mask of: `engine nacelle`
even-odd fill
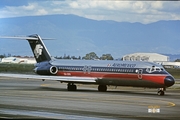
[[[41,66],[43,67],[40,66],[35,68],[34,71],[36,73],[40,75],[53,75],[57,74],[58,70],[59,69],[55,66],[47,65],[49,66]]]

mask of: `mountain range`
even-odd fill
[[[160,21],[148,24],[136,23],[123,22],[119,22],[108,20],[101,20],[101,21],[89,19],[74,15],[69,14],[67,15],[59,14],[57,15],[31,16],[8,18],[0,18],[0,36],[7,36],[24,35],[39,34],[43,38],[55,38],[55,40],[44,41],[49,51],[52,56],[63,56],[64,54],[74,56],[85,56],[87,53],[94,52],[99,56],[103,54],[111,54],[115,58],[121,58],[123,55],[138,52],[146,52],[168,54],[180,54],[180,20]],[[19,40],[15,40],[1,39],[0,46],[0,54],[7,54],[9,53],[13,55],[32,55],[30,48],[26,41]]]

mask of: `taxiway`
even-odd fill
[[[97,92],[97,86],[92,85],[78,85],[78,91],[67,91],[66,84],[62,84],[58,82],[54,81],[44,81],[23,79],[11,78],[0,78],[0,118],[17,118],[21,119],[32,118],[63,119],[87,119],[91,120],[118,119],[134,120],[139,119],[156,119],[161,120],[167,119],[171,120],[180,118],[180,90],[178,86],[167,89],[165,96],[159,96],[156,94],[157,90],[155,89],[149,89],[126,87],[119,87],[116,89],[110,86],[107,92]]]

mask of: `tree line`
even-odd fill
[[[91,60],[114,60],[114,59],[111,54],[104,54],[100,57],[99,58],[95,52],[91,52],[89,53],[88,53],[84,56],[83,57],[79,56],[79,57],[67,55],[66,54],[63,56],[57,57],[59,56],[54,57],[57,59],[76,59]]]
[[[88,53],[84,56],[83,57],[79,56],[80,57],[72,56],[64,54],[64,56],[55,56],[56,59],[77,59],[81,60],[79,59],[90,60],[114,60],[114,59],[111,54],[104,54],[101,56],[99,58],[95,52],[92,52]],[[2,55],[0,55],[0,58],[13,57],[21,57],[23,56],[17,55],[16,55],[6,54],[8,55],[4,54]],[[30,58],[32,57],[26,56],[23,57],[29,58]]]

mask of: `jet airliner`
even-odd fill
[[[83,84],[98,84],[98,91],[107,91],[107,85],[118,86],[131,86],[135,87],[154,88],[158,88],[158,95],[164,95],[166,88],[172,86],[175,82],[173,76],[168,73],[161,65],[152,62],[132,61],[125,61],[103,60],[59,60],[52,58],[45,45],[43,41],[39,35],[35,34],[25,37],[0,37],[3,38],[7,38],[26,39],[29,43],[37,63],[35,66],[34,72],[39,75],[33,75],[11,74],[0,74],[0,76],[5,76],[21,78],[32,78],[44,80],[54,80],[62,82],[67,83],[67,91],[73,91],[77,90],[76,84],[80,83]]]

